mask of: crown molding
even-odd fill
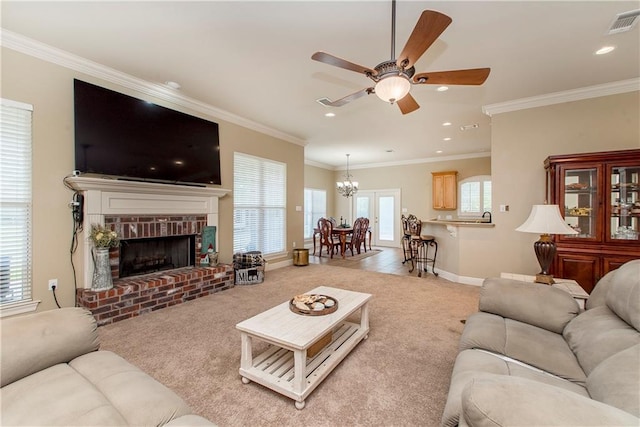
[[[427,158],[414,159],[403,161],[390,162],[372,163],[356,165],[350,165],[350,170],[364,169],[384,167],[401,166],[416,164],[430,163],[434,163],[446,161],[467,159],[489,157],[491,156],[491,152],[483,152],[477,153],[466,154]],[[344,166],[333,166],[307,159],[304,160],[305,165],[313,166],[332,171],[339,171],[346,170]]]
[[[306,141],[302,139],[267,126],[228,112],[197,100],[180,94],[161,85],[149,82],[114,69],[45,44],[5,29],[1,27],[0,38],[0,46],[8,48],[33,57],[82,73],[134,90],[146,95],[154,97],[204,114],[222,120],[302,146],[306,146]]]
[[[621,81],[608,83],[587,87],[548,94],[487,105],[482,107],[482,111],[489,116],[509,112],[539,107],[593,98],[636,91],[640,90],[640,77]]]

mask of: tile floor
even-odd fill
[[[373,249],[379,249],[382,251],[375,255],[359,260],[351,260],[349,250],[345,259],[338,255],[334,255],[333,260],[326,253],[326,247],[321,257],[312,254],[313,248],[309,252],[309,263],[332,265],[363,270],[386,273],[400,275],[408,275],[417,276],[417,269],[410,273],[411,263],[401,263],[404,259],[402,249],[398,248],[384,247],[373,247]]]

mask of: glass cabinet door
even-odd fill
[[[564,202],[564,212],[565,222],[572,228],[579,233],[575,235],[558,236],[562,239],[595,239],[599,237],[597,234],[598,230],[597,223],[598,213],[598,168],[573,169],[565,169],[563,178],[564,182],[562,198]]]
[[[627,240],[638,240],[640,230],[639,226],[640,218],[640,166],[624,167],[612,166],[610,176],[610,202],[611,206],[608,221],[609,225],[607,234],[607,238],[612,241]]]

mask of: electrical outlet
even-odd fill
[[[49,290],[53,290],[54,286],[57,290],[58,283],[57,279],[50,279],[48,283],[48,288]]]
[[[296,248],[296,242],[294,242],[296,241],[292,242],[292,247],[295,248]]]

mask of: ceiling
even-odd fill
[[[313,53],[321,50],[370,68],[391,58],[391,1],[302,1],[96,2],[29,2],[4,0],[1,6],[2,28],[153,83],[177,82],[181,85],[180,94],[286,134],[305,146],[305,160],[331,169],[344,167],[349,152],[351,166],[410,162],[490,153],[490,118],[482,112],[482,106],[640,77],[640,38],[637,24],[632,30],[614,35],[605,35],[616,14],[640,8],[638,1],[399,1],[396,7],[396,53],[401,51],[423,9],[435,10],[450,16],[454,21],[416,63],[416,72],[491,67],[491,74],[483,86],[450,86],[448,91],[438,92],[435,85],[412,86],[411,93],[422,108],[403,117],[398,108],[369,95],[338,108],[326,107],[315,101],[323,96],[335,100],[373,84],[363,75],[310,60]],[[607,44],[617,48],[607,55],[594,55],[594,51]],[[462,131],[460,126],[478,124],[478,129]],[[336,117],[324,117],[330,110]]]

